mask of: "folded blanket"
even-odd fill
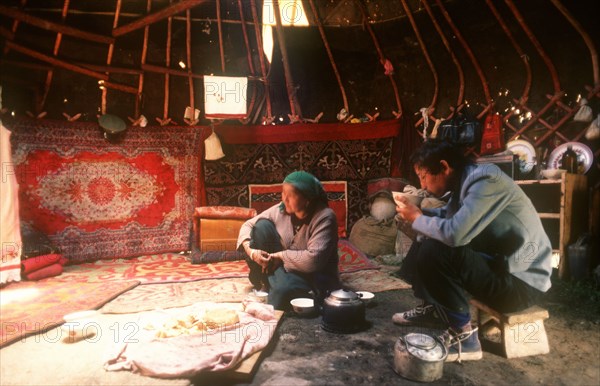
[[[34,257],[28,259],[22,260],[21,264],[22,268],[22,272],[25,276],[30,273],[49,266],[59,262],[62,256],[59,254],[47,254],[43,255]]]
[[[278,320],[275,316],[272,306],[256,303],[250,307],[246,306],[246,311],[238,311],[239,322],[229,328],[168,338],[156,338],[152,331],[142,330],[143,334],[134,342],[116,345],[103,365],[107,371],[128,370],[147,376],[162,378],[190,378],[201,372],[210,371],[220,371],[230,369],[237,365],[245,358],[267,346],[274,333]],[[169,309],[168,313],[181,312],[185,309],[192,309],[193,306],[179,309]]]
[[[31,281],[39,280],[60,275],[63,271],[63,267],[60,263],[56,263],[51,265],[26,274],[25,277],[28,280],[33,280]]]

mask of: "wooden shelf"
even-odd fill
[[[564,173],[560,179],[552,180],[517,180],[516,182],[530,199],[538,212],[539,216],[552,244],[553,252],[559,252],[559,278],[568,278],[568,265],[566,261],[566,249],[569,244],[573,243],[580,234],[586,231],[587,227],[588,200],[587,185],[587,177],[583,175]]]
[[[547,213],[539,212],[539,217],[543,219],[560,219],[561,215],[560,213]]]

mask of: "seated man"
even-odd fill
[[[317,178],[307,172],[299,171],[290,174],[284,180],[282,190],[282,202],[266,210],[242,225],[237,242],[238,249],[243,249],[248,256],[246,260],[250,269],[249,278],[255,288],[269,291],[268,302],[278,309],[289,309],[289,301],[296,297],[307,297],[312,290],[318,300],[326,295],[326,291],[339,288],[338,258],[337,247],[338,242],[336,214],[329,208],[326,194]]]
[[[413,154],[411,160],[422,187],[438,198],[451,192],[449,203],[443,208],[423,211],[405,200],[399,203],[397,211],[401,221],[408,222],[417,233],[419,242],[413,244],[399,274],[412,283],[415,295],[424,302],[414,310],[393,314],[393,322],[400,325],[418,325],[447,328],[442,337],[449,348],[448,361],[481,359],[482,353],[476,329],[471,327],[468,298],[466,292],[500,312],[519,311],[533,305],[551,287],[551,246],[537,213],[529,199],[513,180],[493,164],[472,164],[459,148],[443,142],[426,142]]]

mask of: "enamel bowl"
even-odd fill
[[[566,172],[566,170],[562,169],[545,169],[540,171],[541,175],[545,178],[554,180],[559,179],[561,178],[562,174]]]
[[[365,291],[357,291],[357,293],[360,299],[365,305],[370,305],[368,304],[373,303],[375,296],[373,293]]]
[[[292,300],[291,299],[290,303],[293,309],[297,314],[302,315],[306,315],[314,313],[315,308],[314,304],[314,300],[309,298],[296,298]]]

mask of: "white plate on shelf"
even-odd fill
[[[579,142],[567,142],[556,147],[551,153],[548,159],[547,165],[548,169],[560,169],[562,166],[562,157],[570,145],[577,155],[578,167],[578,172],[581,174],[585,174],[590,168],[593,162],[593,153],[587,145]]]
[[[536,164],[535,153],[536,155],[535,149],[532,144],[525,140],[515,140],[508,142],[506,148],[518,157],[518,163],[520,172],[525,174],[530,172]]]

